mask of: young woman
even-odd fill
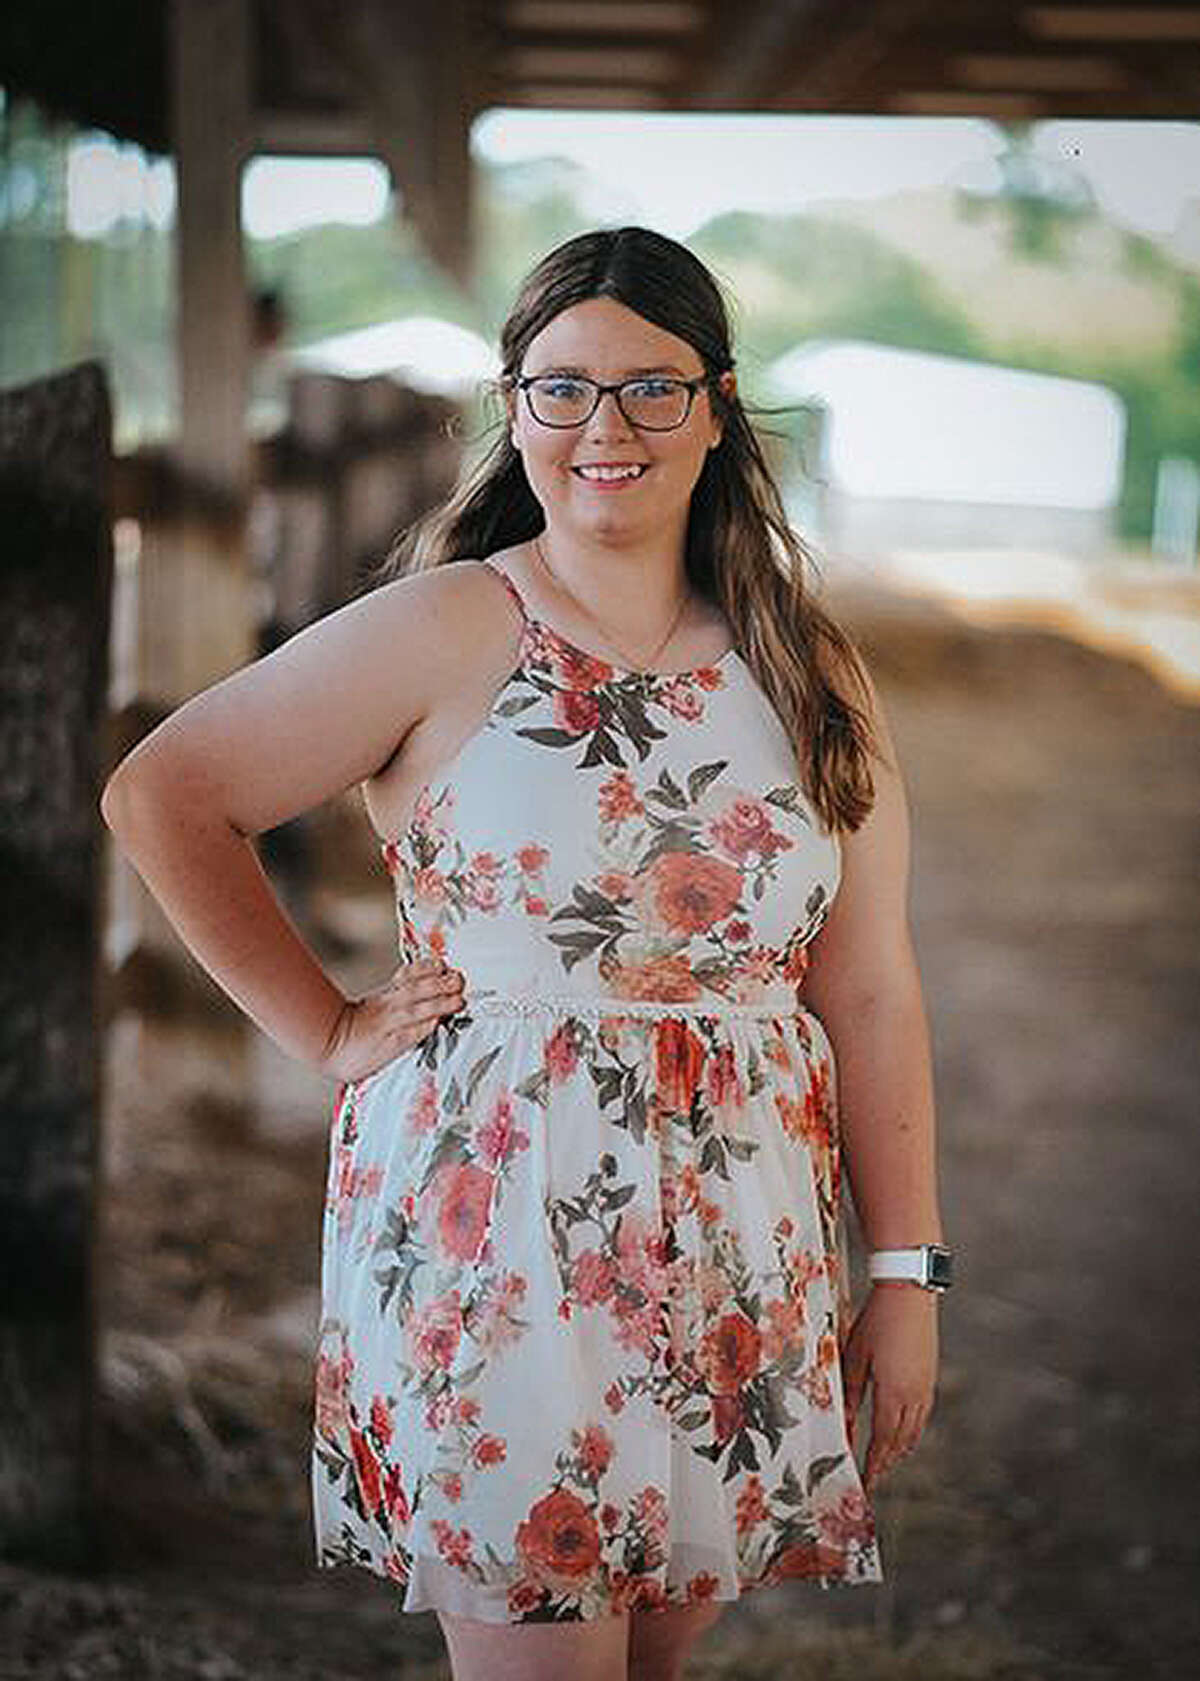
[[[927,1029],[906,914],[909,849],[905,796],[879,700],[854,648],[808,592],[806,565],[739,399],[721,292],[686,247],[637,227],[586,233],[550,253],[528,277],[502,333],[505,434],[451,500],[403,539],[376,587],[180,708],[117,768],[102,801],[105,817],[192,951],[266,1033],[337,1080],[325,1212],[312,1483],[320,1563],[356,1563],[394,1581],[403,1610],[437,1610],[457,1680],[671,1681],[698,1633],[744,1590],[796,1577],[828,1584],[880,1580],[870,1490],[921,1437],[934,1398],[941,1249]],[[348,999],[324,973],[272,895],[250,838],[358,783],[396,893],[402,962],[384,985]],[[872,1260],[870,1290],[852,1318],[841,1219],[843,1164]],[[854,1418],[869,1390],[873,1425],[861,1475],[853,1453]]]

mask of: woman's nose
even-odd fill
[[[615,431],[620,434],[629,434],[633,429],[621,410],[617,400],[617,393],[611,390],[601,393],[598,403],[588,423],[588,430],[597,432],[603,436],[609,435]]]

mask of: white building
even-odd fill
[[[1112,390],[1099,384],[860,341],[817,340],[786,354],[768,368],[772,401],[812,403],[822,414],[816,460],[807,464],[815,482],[783,485],[788,512],[832,553],[864,561],[895,548],[1034,547],[1079,555],[1101,553],[1108,545],[1123,477],[1125,406]]]

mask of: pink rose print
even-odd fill
[[[601,973],[616,996],[632,1000],[688,1001],[700,998],[702,986],[695,977],[685,955],[674,955],[637,963],[620,964],[614,960],[601,961]]]
[[[849,1491],[844,1494],[836,1507],[817,1513],[817,1521],[823,1537],[834,1545],[843,1548],[855,1544],[870,1543],[875,1537],[875,1521],[864,1496],[857,1491]]]
[[[465,898],[468,903],[485,912],[495,911],[500,905],[500,894],[496,882],[489,877],[468,877],[466,883]]]
[[[618,824],[627,817],[645,811],[644,804],[636,792],[632,779],[625,770],[617,770],[601,784],[598,793],[598,805],[601,818],[605,823]]]
[[[411,1514],[409,1502],[405,1493],[399,1468],[395,1466],[389,1466],[385,1474],[384,1487],[384,1505],[393,1527],[405,1527],[409,1522]]]
[[[614,668],[611,664],[576,647],[565,639],[551,632],[556,651],[556,667],[558,676],[574,690],[587,690],[609,682],[614,675]]]
[[[393,1434],[393,1425],[390,1409],[384,1397],[377,1394],[372,1398],[370,1410],[370,1429],[380,1447],[384,1449],[390,1444]]]
[[[703,932],[724,919],[737,907],[742,887],[741,871],[725,861],[702,853],[661,852],[639,879],[639,905],[646,924],[659,931],[689,935]]]
[[[436,1237],[442,1257],[466,1262],[477,1259],[485,1237],[494,1181],[492,1174],[470,1163],[448,1163],[438,1170],[430,1190],[437,1210]]]
[[[472,1537],[466,1527],[457,1532],[445,1520],[433,1519],[430,1526],[434,1535],[440,1557],[447,1563],[460,1569],[466,1569],[473,1563],[472,1552]]]
[[[336,1360],[323,1353],[318,1357],[316,1372],[316,1393],[315,1402],[316,1424],[319,1434],[334,1442],[341,1437],[349,1424],[348,1383],[354,1364],[352,1357],[344,1342]]]
[[[703,702],[692,688],[688,677],[684,675],[675,680],[664,685],[659,689],[658,697],[669,712],[682,719],[692,721],[701,717],[704,711]]]
[[[752,851],[765,859],[793,846],[795,842],[774,828],[770,809],[762,800],[743,795],[738,798],[708,825],[708,831],[715,844],[741,864]]]
[[[612,1294],[617,1282],[612,1263],[595,1249],[583,1251],[575,1258],[571,1278],[571,1296],[582,1306],[591,1306],[607,1301]]]
[[[577,1068],[579,1057],[579,1048],[572,1023],[562,1023],[554,1029],[546,1043],[544,1051],[544,1065],[552,1081],[560,1082],[568,1078]]]
[[[562,690],[554,696],[554,719],[558,726],[573,735],[583,735],[595,729],[600,719],[600,706],[591,694],[577,690]]]
[[[437,1090],[435,1078],[431,1073],[422,1079],[416,1098],[409,1110],[407,1128],[409,1135],[414,1139],[422,1137],[436,1125],[439,1117]]]
[[[735,1054],[732,1045],[722,1044],[709,1056],[705,1070],[707,1098],[714,1108],[739,1108],[745,1103],[745,1093],[737,1070]]]
[[[581,1431],[577,1429],[571,1431],[572,1444],[577,1450],[580,1474],[584,1479],[595,1482],[607,1469],[613,1456],[613,1441],[601,1425],[593,1423],[588,1425]]]
[[[424,1309],[414,1314],[407,1327],[411,1357],[414,1365],[424,1375],[449,1367],[457,1351],[461,1334],[461,1305],[459,1292],[454,1290],[429,1302]]]
[[[379,1463],[368,1441],[361,1431],[351,1424],[349,1431],[349,1436],[356,1480],[364,1509],[368,1515],[373,1515],[379,1508],[382,1496],[382,1487]]]
[[[534,1503],[525,1519],[517,1529],[516,1544],[527,1571],[533,1579],[551,1587],[572,1586],[591,1575],[599,1563],[600,1549],[598,1528],[590,1511],[581,1499],[566,1489],[559,1489]]]
[[[758,1370],[762,1344],[761,1334],[754,1323],[739,1312],[731,1312],[724,1315],[703,1337],[698,1359],[711,1389],[718,1393],[734,1393],[750,1380]]]
[[[744,1487],[736,1502],[736,1525],[739,1535],[750,1531],[769,1516],[761,1480],[757,1475],[752,1474],[748,1477]]]
[[[717,665],[702,667],[692,674],[692,681],[704,690],[713,691],[723,687],[725,682],[723,670]]]
[[[514,1118],[512,1094],[506,1090],[496,1096],[490,1118],[476,1131],[476,1140],[482,1160],[490,1167],[497,1168],[503,1166],[514,1154],[529,1147],[529,1134],[516,1125]]]
[[[445,900],[447,891],[445,879],[441,872],[432,867],[423,867],[413,871],[411,881],[413,898],[419,904],[439,904]]]

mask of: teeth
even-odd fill
[[[640,476],[643,469],[640,465],[632,465],[627,467],[581,467],[574,470],[582,477],[600,480],[610,480]]]

